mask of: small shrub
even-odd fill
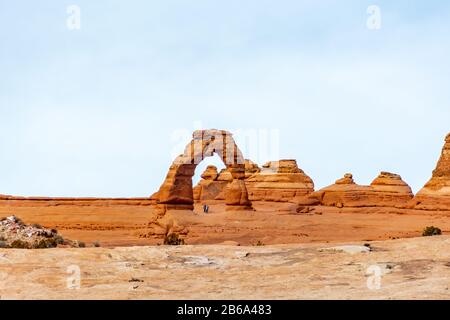
[[[264,246],[265,245],[262,241],[258,240],[258,242],[254,245],[257,246]]]
[[[79,248],[85,248],[86,246],[86,244],[84,242],[80,241],[78,241],[77,244]]]
[[[0,240],[0,248],[8,248],[7,242],[2,240]]]
[[[183,245],[185,244],[184,239],[180,238],[178,234],[176,233],[171,233],[167,235],[166,235],[164,239],[164,245]]]
[[[93,243],[94,247],[100,247],[100,245],[101,247],[100,242],[96,241]]]
[[[30,225],[34,228],[39,229],[43,229],[43,227],[39,224],[35,224],[37,223]]]
[[[423,231],[422,236],[432,236],[441,235],[442,233],[441,229],[433,226],[427,226]]]

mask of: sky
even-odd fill
[[[245,156],[261,165],[269,160],[296,159],[299,165],[314,181],[317,189],[330,184],[350,171],[358,184],[369,184],[382,170],[397,173],[417,192],[429,178],[439,157],[446,134],[450,132],[450,1],[280,0],[194,0],[130,0],[14,1],[0,0],[0,193],[25,196],[66,196],[137,197],[148,196],[159,188],[174,157],[182,152],[193,130],[215,128],[232,131]],[[222,165],[217,157],[205,160],[197,167],[195,181],[208,164]],[[80,10],[78,15],[69,9],[73,4]],[[376,14],[367,8],[374,5],[377,9]]]

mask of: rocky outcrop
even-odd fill
[[[339,179],[335,182],[335,184],[342,185],[354,185],[355,183],[353,179],[353,175],[350,173],[346,173],[343,178]]]
[[[209,180],[214,181],[218,178],[218,174],[217,167],[210,165],[210,167],[209,165],[203,173],[202,172],[201,178],[205,180]]]
[[[292,201],[297,197],[302,197],[307,195],[314,191],[314,185],[312,180],[300,169],[299,169],[295,160],[288,160],[272,161],[265,164],[261,169],[254,163],[249,160],[245,160],[245,183],[248,195],[250,201],[266,201],[285,202]],[[202,175],[203,179],[199,183],[194,189],[195,201],[221,200],[225,200],[225,189],[227,185],[233,181],[231,173],[227,169],[223,169],[218,175],[217,179],[212,181],[208,174]],[[222,188],[222,191],[218,191]]]
[[[359,185],[354,182],[352,173],[345,174],[343,178],[337,180],[334,184],[313,193],[309,198],[312,204],[318,204],[326,206],[335,206],[339,208],[346,207],[405,207],[409,201],[414,197],[411,188],[402,179],[399,175],[387,172],[382,172],[369,186]]]
[[[381,202],[386,206],[396,206],[405,204],[413,198],[413,193],[411,187],[407,183],[403,181],[400,175],[387,172],[381,172],[380,174],[370,185],[375,192],[378,196],[380,202]]]
[[[29,249],[39,249],[52,248],[60,246],[80,247],[80,243],[76,241],[66,240],[60,235],[59,235],[57,230],[45,228],[37,224],[29,225],[26,224],[20,219],[15,216],[11,216],[0,219],[0,248]]]
[[[314,184],[311,178],[304,173],[305,172],[298,167],[296,160],[282,160],[278,161],[272,161],[265,164],[260,171],[250,176],[245,180],[249,195],[249,199],[252,201],[267,201],[286,202],[291,201],[297,197],[302,197],[307,195],[314,191]]]
[[[400,175],[387,172],[381,172],[377,178],[373,180],[370,186],[372,191],[369,197],[369,207],[373,202],[373,206],[384,207],[389,207],[404,208],[408,203],[414,196],[411,187],[407,183],[403,181]]]
[[[231,174],[227,171],[232,179],[228,180],[219,180],[219,174],[215,166],[208,166],[204,173],[201,175],[202,179],[193,189],[194,193],[194,200],[196,201],[205,202],[213,200],[225,200],[225,189],[228,184],[233,180]]]
[[[413,205],[416,209],[433,210],[441,210],[450,211],[450,134],[448,134],[445,140],[445,143],[439,160],[435,169],[432,174],[432,177],[417,194],[412,201]]]
[[[235,179],[231,182],[229,182],[225,188],[226,199],[225,197],[225,202],[227,206],[227,210],[239,210],[243,209],[246,210],[251,209],[251,203],[248,196],[246,185],[244,181],[245,180]]]
[[[220,181],[231,182],[233,179],[233,177],[231,173],[228,169],[225,168],[220,171],[217,180]]]
[[[246,159],[245,162],[245,177],[246,179],[257,173],[258,173],[262,170],[258,167],[259,166],[250,160]]]
[[[313,193],[310,197],[311,199],[315,199],[317,204],[328,206],[335,206],[340,208],[346,206],[354,206],[354,207],[366,205],[367,201],[367,195],[369,191],[370,187],[366,186],[362,186],[355,183],[353,179],[353,175],[349,173],[346,173],[343,178],[336,180],[335,184],[331,185]]]

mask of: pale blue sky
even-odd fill
[[[299,164],[315,181],[317,188],[330,184],[347,172],[353,172],[357,183],[368,184],[381,170],[399,173],[417,191],[429,178],[437,160],[446,134],[450,131],[450,3],[446,1],[361,1],[239,0],[215,1],[211,0],[117,1],[108,0],[50,1],[0,1],[0,193],[20,195],[75,196],[146,196],[156,191],[166,175],[175,148],[174,133],[192,131],[200,121],[203,127],[236,130],[278,130],[280,135],[279,158],[296,158]],[[66,28],[66,7],[72,3],[81,7],[81,31],[71,31]],[[382,15],[381,30],[367,29],[367,7],[374,4],[380,7]],[[260,163],[277,159],[256,159]]]

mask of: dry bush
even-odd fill
[[[422,236],[432,236],[441,235],[442,233],[441,229],[433,226],[427,226],[423,231]]]
[[[184,239],[180,238],[178,234],[176,233],[169,233],[171,234],[167,234],[164,239],[164,245],[184,245],[185,243]]]

